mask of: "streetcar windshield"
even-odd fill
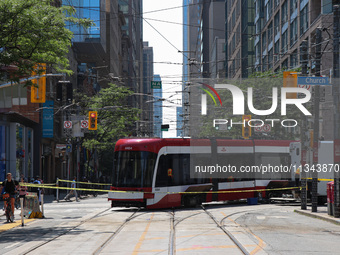
[[[114,165],[113,182],[113,186],[118,187],[152,187],[152,182],[153,174],[157,155],[156,153],[141,151],[119,151],[115,153]]]

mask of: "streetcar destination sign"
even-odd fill
[[[327,77],[298,77],[297,84],[302,85],[332,85],[329,82],[329,78]]]

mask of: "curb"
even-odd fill
[[[300,210],[295,210],[293,211],[299,214],[313,218],[319,219],[322,220],[338,225],[340,225],[340,219],[332,218],[326,217],[328,216],[319,215],[312,213],[307,212]]]

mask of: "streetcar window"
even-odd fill
[[[157,154],[151,152],[135,151],[121,151],[115,153],[115,157],[114,164],[115,162],[113,178],[114,177],[113,185],[117,187],[151,187],[152,183],[152,178]]]
[[[256,153],[255,160],[255,164],[258,166],[263,165],[261,166],[265,166],[272,167],[270,168],[276,167],[276,169],[280,169],[285,166],[289,168],[290,162],[290,158],[289,154],[285,153]],[[283,171],[278,170],[274,171],[268,171],[268,172],[264,174],[259,172],[256,176],[257,179],[289,179],[290,177],[290,172],[288,171]]]
[[[156,181],[156,187],[174,186],[204,183],[206,180],[203,178],[191,178],[190,173],[190,169],[191,159],[189,154],[168,154],[166,155],[161,155],[159,161],[157,170]],[[196,156],[197,160],[196,163],[200,162],[205,164],[208,162],[210,162],[208,154],[201,154]],[[191,157],[195,157],[192,154]]]

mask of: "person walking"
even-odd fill
[[[23,198],[24,206],[25,204],[25,199],[27,192],[27,186],[23,186],[19,185],[18,189],[19,193],[19,198]],[[20,183],[24,183],[25,181],[25,180],[23,176],[21,176],[21,178]]]
[[[77,195],[77,191],[75,190],[70,190],[70,192],[65,196],[64,200],[69,201],[70,201],[70,197],[73,195],[75,196],[77,202],[79,202],[78,196]],[[76,177],[74,176],[72,184],[71,183],[71,188],[75,189],[76,187]]]

